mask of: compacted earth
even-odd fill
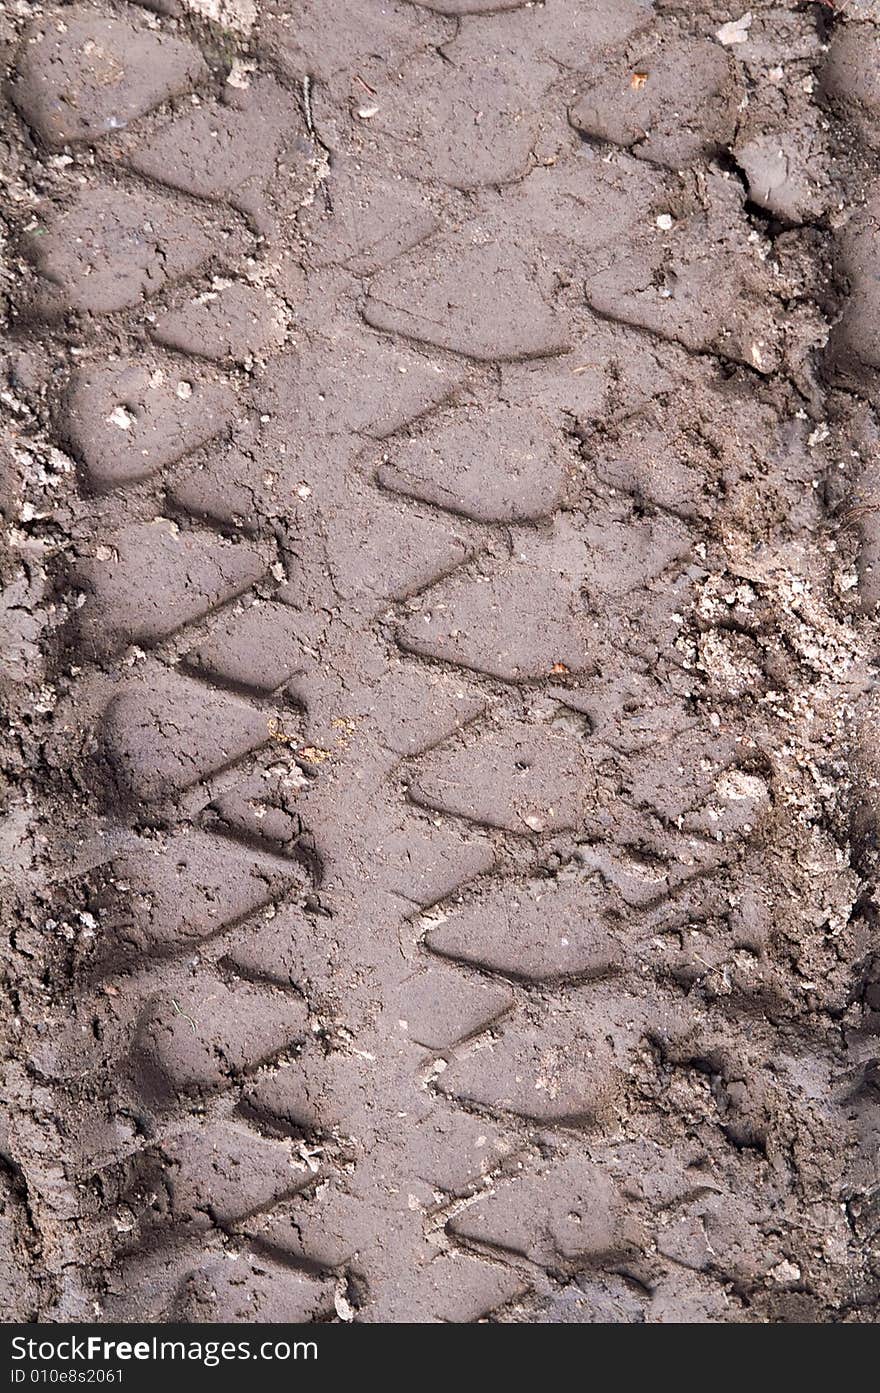
[[[2,509],[0,879],[3,1117],[0,1133],[0,1304],[10,1320],[871,1323],[880,1313],[880,950],[875,893],[880,795],[880,377],[880,3],[714,0],[9,0],[2,10]]]

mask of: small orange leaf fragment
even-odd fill
[[[555,662],[550,670],[550,675],[565,675],[569,674],[570,670],[563,662]]]
[[[630,85],[633,90],[638,90],[644,87],[648,79],[648,72],[637,71],[632,74]]]

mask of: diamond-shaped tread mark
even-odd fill
[[[337,151],[326,187],[332,198],[332,208],[322,199],[316,199],[298,211],[298,226],[308,244],[310,266],[344,265],[358,275],[368,275],[378,270],[431,234],[438,224],[427,194],[404,184],[400,179],[379,179],[373,173],[365,179],[364,167],[359,159],[348,162]]]
[[[189,654],[186,661],[188,667],[213,679],[241,688],[267,693],[278,690],[296,673],[312,662],[306,645],[300,641],[301,620],[289,606],[260,600],[241,612],[222,619],[210,636]]]
[[[168,480],[168,495],[176,506],[193,517],[204,518],[250,533],[258,532],[262,522],[277,516],[283,502],[266,483],[266,471],[252,455],[233,445],[222,448],[200,453],[193,462],[185,465]]]
[[[148,196],[100,186],[83,190],[68,209],[49,220],[49,224],[31,238],[28,249],[44,282],[38,292],[37,308],[47,314],[77,311],[101,315],[138,305],[143,299],[157,294],[167,282],[195,273],[211,252],[211,237],[168,198],[152,193]]]
[[[294,1060],[285,1068],[258,1072],[243,1088],[240,1109],[241,1113],[261,1126],[295,1135],[322,1131],[327,1124],[325,1099],[320,1095],[329,1067],[323,1059],[310,1058],[306,1069],[301,1059]]]
[[[499,361],[546,357],[562,353],[570,346],[570,335],[551,307],[552,295],[546,272],[517,245],[491,240],[477,243],[466,231],[457,235],[441,234],[373,278],[364,309],[365,320],[375,328],[443,348],[476,360]]]
[[[334,1314],[334,1279],[324,1279],[293,1271],[265,1259],[246,1256],[231,1261],[225,1254],[188,1273],[181,1283],[168,1316],[171,1320],[186,1323],[275,1323],[287,1326],[326,1320]]]
[[[569,112],[572,126],[593,138],[629,148],[640,158],[681,169],[728,146],[735,136],[741,93],[736,80],[736,64],[719,44],[706,40],[668,42],[642,59],[629,53],[624,60],[606,67],[600,78],[583,91]],[[645,81],[633,83],[634,71],[643,71]]]
[[[388,444],[376,477],[383,487],[483,522],[528,520],[551,515],[560,504],[565,477],[559,437],[533,409],[503,404],[490,406],[481,403],[461,408],[452,419],[433,430]]]
[[[637,230],[624,247],[616,245],[596,254],[585,279],[585,296],[588,306],[609,319],[643,329],[694,352],[719,354],[766,374],[772,372],[779,363],[782,350],[781,320],[778,305],[782,290],[758,247],[748,241],[746,214],[724,202],[718,212],[725,220],[726,235],[715,239],[711,270],[703,253],[713,210],[680,220],[659,240]],[[710,196],[720,200],[717,191],[710,190]]]
[[[599,1262],[619,1249],[622,1232],[621,1200],[612,1181],[599,1167],[579,1158],[572,1158],[516,1179],[464,1209],[450,1220],[449,1229],[460,1238],[529,1259],[533,1262],[550,1267],[587,1259]]]
[[[580,672],[589,666],[590,657],[585,626],[585,604],[573,577],[541,566],[541,557],[525,556],[492,576],[455,577],[433,588],[421,601],[422,608],[400,626],[398,640],[405,649],[438,660],[454,663],[510,682],[551,676],[552,671]]]
[[[133,1051],[137,1082],[150,1096],[165,1101],[177,1093],[211,1093],[224,1088],[303,1039],[309,1027],[305,1004],[299,997],[240,982],[228,987],[218,976],[208,976],[203,967],[197,982],[154,998],[144,1008],[139,1021]]]
[[[394,500],[380,496],[372,502],[364,501],[345,527],[329,528],[323,544],[319,570],[332,577],[333,593],[357,604],[371,607],[383,604],[390,599],[404,599],[462,565],[473,553],[473,545],[448,520],[420,517]]]
[[[253,932],[248,924],[232,935],[232,941],[224,953],[222,963],[247,980],[268,982],[284,987],[296,986],[304,977],[303,960],[310,953],[313,958],[320,949],[315,948],[315,934],[312,920],[298,907],[283,904],[270,918],[262,920]]]
[[[203,1227],[210,1221],[227,1227],[313,1183],[314,1175],[286,1141],[265,1138],[243,1126],[223,1121],[186,1131],[162,1142],[162,1153],[170,1200],[169,1219],[198,1224],[203,1215]]]
[[[261,16],[261,41],[266,43],[289,79],[299,82],[305,72],[328,83],[336,76],[361,71],[381,54],[387,64],[398,67],[412,50],[425,42],[425,26],[415,10],[399,3],[376,6],[373,0],[297,0],[295,12],[288,6],[268,7]],[[428,30],[439,38],[442,30]]]
[[[369,719],[378,727],[381,738],[390,750],[403,755],[414,755],[441,741],[472,721],[486,709],[486,699],[482,694],[453,674],[425,670],[404,660],[396,663],[374,690],[369,707]]]
[[[505,987],[484,982],[479,978],[451,968],[430,967],[403,982],[389,1004],[389,1012],[405,1022],[406,1036],[415,1043],[432,1050],[443,1051],[485,1030],[510,1010],[513,1003],[512,993]]]
[[[457,673],[450,673],[397,657],[389,661],[383,656],[378,660],[385,670],[377,682],[374,669],[363,681],[353,681],[347,674],[344,681],[315,662],[290,685],[297,701],[303,704],[307,713],[306,740],[311,745],[331,748],[358,738],[380,743],[390,754],[415,755],[434,746],[474,720],[487,707],[487,698]],[[296,616],[304,618],[301,608]]]
[[[373,882],[383,890],[399,896],[421,907],[432,904],[455,892],[475,877],[489,872],[495,863],[492,848],[486,840],[467,841],[440,828],[413,827],[407,820],[382,829],[368,849],[369,855],[364,871],[365,884]]]
[[[692,554],[693,538],[686,526],[675,518],[662,515],[622,521],[598,513],[582,526],[581,535],[584,546],[583,587],[587,599],[600,611],[607,597],[612,598],[629,594],[648,585],[674,563],[686,560]]]
[[[465,50],[454,42],[440,51],[432,47],[413,55],[402,69],[383,84],[383,98],[370,122],[371,134],[380,146],[395,148],[395,164],[402,174],[419,180],[429,168],[432,180],[464,191],[506,185],[528,174],[547,114],[541,100],[541,88],[551,77],[546,67],[532,61],[512,70],[506,44],[487,43],[477,52]]]
[[[82,462],[90,484],[97,490],[108,490],[144,479],[215,437],[231,419],[237,397],[226,380],[210,378],[188,366],[184,369],[171,362],[129,362],[85,368],[74,379],[63,425],[75,453]]]
[[[244,839],[276,855],[287,857],[302,868],[302,875],[306,875],[306,865],[311,866],[313,875],[318,873],[318,859],[312,849],[311,836],[303,837],[303,824],[298,808],[299,799],[308,780],[291,756],[279,750],[279,758],[262,761],[247,770],[235,770],[231,783],[212,798],[205,815],[204,826]]]
[[[449,1096],[484,1107],[497,1114],[509,1112],[542,1123],[590,1128],[606,1118],[617,1090],[618,1075],[602,1030],[596,1027],[549,1024],[538,1032],[530,1022],[514,1021],[504,1026],[501,1039],[451,1062],[437,1080],[437,1088]]]
[[[412,1140],[413,1172],[426,1184],[445,1193],[458,1196],[469,1194],[490,1174],[509,1162],[521,1145],[516,1133],[482,1115],[476,1116],[460,1107],[455,1101],[435,1095],[431,1101],[430,1112],[421,1120]]]
[[[456,17],[468,15],[495,14],[510,10],[519,9],[527,4],[530,0],[415,0],[419,7],[444,15]]]
[[[519,1274],[460,1250],[438,1253],[419,1239],[413,1240],[411,1227],[369,1187],[365,1194],[350,1194],[332,1181],[316,1193],[293,1204],[291,1214],[271,1214],[260,1229],[256,1220],[249,1228],[278,1250],[289,1253],[294,1261],[329,1269],[364,1264],[369,1275],[369,1298],[358,1312],[357,1319],[377,1323],[409,1321],[462,1323],[479,1320],[523,1293],[527,1285]],[[405,1212],[406,1190],[397,1194],[397,1208]]]
[[[232,764],[273,738],[272,717],[230,696],[171,672],[142,683],[134,683],[110,702],[103,719],[103,749],[119,787],[137,800],[149,803],[176,796],[196,782]]]
[[[328,780],[318,781],[308,799],[308,827],[330,880],[336,875],[353,877],[361,895],[374,890],[399,896],[420,908],[438,902],[494,866],[494,852],[489,840],[477,835],[466,839],[455,829],[435,826],[406,807],[392,791],[375,796],[360,796],[357,781],[345,780],[335,787]],[[353,844],[352,827],[358,828],[358,841]]]
[[[143,849],[126,852],[110,861],[95,880],[90,904],[98,915],[108,954],[174,950],[215,935],[273,901],[290,883],[276,861],[224,840],[192,831],[145,843]]]
[[[283,443],[294,433],[298,440],[298,454],[304,462],[314,459],[319,479],[326,473],[328,449],[351,451],[353,435],[381,439],[405,427],[449,398],[462,378],[462,369],[430,360],[405,345],[394,345],[362,332],[323,338],[311,335],[308,348],[283,354],[274,361],[272,373],[263,384],[259,407],[282,431],[277,443]],[[311,442],[315,448],[314,456],[304,448]]]
[[[529,1285],[520,1274],[493,1264],[480,1262],[463,1253],[451,1252],[433,1258],[418,1269],[407,1268],[405,1279],[385,1282],[376,1292],[374,1301],[364,1309],[363,1319],[374,1323],[437,1322],[462,1324],[478,1322],[526,1293]]]
[[[228,200],[245,212],[259,217],[262,213],[262,188],[274,173],[281,145],[303,129],[302,115],[297,101],[272,79],[264,77],[235,97],[237,105],[206,104],[170,122],[132,153],[131,165],[138,173],[189,194],[212,200]],[[287,170],[288,183],[296,177],[296,170]],[[300,157],[305,174],[305,156]]]
[[[48,145],[93,141],[121,129],[162,102],[191,88],[207,73],[204,61],[194,45],[82,4],[60,9],[54,16],[42,17],[25,35],[12,88],[13,101],[28,122]]]
[[[284,340],[285,328],[283,321],[263,290],[240,281],[216,290],[206,292],[176,308],[159,315],[151,329],[153,339],[167,348],[221,362],[242,362],[252,355],[264,354],[279,348]]]
[[[580,742],[570,736],[521,722],[503,729],[470,733],[459,745],[442,747],[419,761],[408,790],[413,801],[433,810],[523,835],[571,829],[578,825],[593,780]]]
[[[159,641],[250,588],[266,571],[266,563],[253,547],[228,543],[216,535],[182,530],[168,519],[158,518],[149,523],[135,524],[109,537],[75,565],[74,578],[89,592],[85,605],[77,612],[80,636],[98,649],[129,643],[148,645]]]
[[[453,59],[465,52],[476,61],[488,49],[503,46],[505,56],[514,61],[520,54],[528,53],[531,59],[553,64],[570,72],[582,71],[610,46],[620,44],[652,23],[655,17],[654,0],[593,0],[587,5],[572,5],[569,0],[544,0],[540,6],[529,3],[511,4],[509,0],[417,0],[427,8],[449,15],[470,15],[470,20],[462,25],[455,40],[447,46]],[[501,23],[495,17],[494,11],[507,11]]]
[[[435,953],[517,978],[534,981],[601,978],[621,967],[623,953],[619,938],[602,919],[607,907],[592,881],[561,881],[549,878],[509,883],[488,893],[458,912],[453,912],[427,933],[425,943]]]

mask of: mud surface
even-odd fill
[[[5,264],[2,661],[3,1093],[0,1306],[16,1319],[650,1322],[866,1322],[877,1318],[880,965],[874,900],[880,721],[874,689],[880,571],[877,369],[880,365],[880,6],[620,0],[166,0],[38,5],[11,0],[2,13],[7,112],[0,144]]]

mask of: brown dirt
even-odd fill
[[[722,4],[640,0],[165,0],[37,5],[11,0],[0,18],[8,105],[0,145],[5,266],[2,645],[3,1094],[9,1102],[0,1134],[0,1296],[12,1320],[871,1322],[878,1315],[880,958],[875,903],[880,710],[875,692],[880,559],[877,393],[880,236],[880,6],[751,3],[750,19]]]

